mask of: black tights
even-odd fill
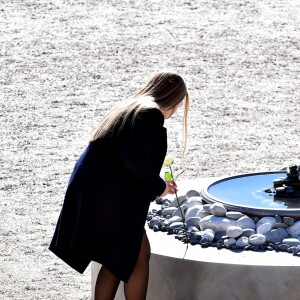
[[[141,248],[137,262],[133,272],[130,277],[128,283],[124,283],[124,291],[126,300],[145,300],[147,291],[149,272],[150,247],[148,239],[146,234],[144,234],[142,242]],[[114,298],[120,282],[120,280],[112,274],[104,267],[102,266],[99,272],[96,283],[95,292],[95,300],[113,300]]]

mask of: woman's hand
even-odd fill
[[[174,193],[178,191],[177,186],[173,181],[166,181],[166,187],[164,193],[159,196],[160,198],[165,196],[169,194],[176,194]]]

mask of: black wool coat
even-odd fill
[[[122,131],[118,133],[119,124],[110,135],[91,142],[82,154],[77,162],[71,175],[65,196],[63,205],[49,249],[78,272],[83,273],[91,261],[95,261],[103,265],[113,274],[125,282],[127,282],[135,266],[139,253],[143,236],[145,223],[150,202],[163,193],[166,185],[163,179],[159,175],[167,150],[167,134],[164,126],[164,117],[160,110],[152,108],[139,113],[133,124],[130,117]]]

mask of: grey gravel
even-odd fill
[[[0,17],[1,46],[0,91],[1,110],[0,117],[2,146],[0,152],[1,178],[0,182],[1,216],[7,226],[0,231],[0,253],[6,254],[0,267],[1,296],[5,299],[72,299],[77,300],[90,299],[90,267],[80,276],[49,252],[47,248],[57,220],[70,173],[89,136],[105,113],[115,104],[129,96],[147,80],[151,74],[162,68],[171,68],[183,75],[187,82],[191,99],[191,108],[189,116],[189,141],[185,157],[187,169],[180,178],[207,177],[275,170],[287,160],[299,159],[299,110],[295,109],[299,103],[299,33],[300,19],[295,16],[299,1],[286,0],[248,1],[200,1],[169,1],[160,2],[132,1],[75,1],[15,0],[1,2]],[[181,157],[180,139],[182,112],[166,121],[169,139],[169,152],[176,157]],[[183,169],[179,158],[173,168]]]

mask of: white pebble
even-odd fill
[[[226,230],[226,234],[228,237],[235,238],[241,235],[243,231],[244,230],[240,227],[236,226],[231,226]]]
[[[257,233],[265,235],[263,234],[265,234],[270,231],[271,231],[272,227],[270,223],[265,223],[263,224],[258,227],[257,228]]]
[[[236,240],[233,238],[229,238],[224,240],[224,245],[227,246],[232,246],[236,244]]]
[[[264,235],[260,234],[253,234],[255,235],[251,235],[249,238],[249,242],[253,245],[260,245],[265,243],[266,241],[266,237]]]
[[[219,203],[215,203],[210,206],[210,211],[214,216],[218,216],[221,217],[225,216],[227,211],[223,204]]]
[[[245,246],[249,245],[249,239],[247,237],[243,236],[241,237],[236,241],[236,245],[240,247],[247,247]]]

